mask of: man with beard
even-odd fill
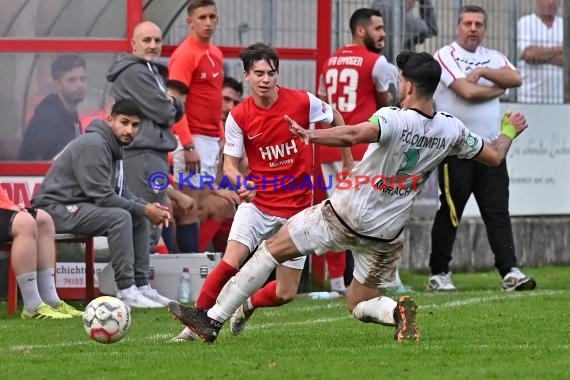
[[[379,108],[390,105],[392,100],[398,98],[397,87],[399,82],[397,69],[386,60],[380,52],[384,45],[385,32],[382,14],[377,10],[366,8],[360,8],[353,13],[349,22],[353,42],[344,46],[332,54],[322,68],[318,94],[321,99],[334,106],[341,114],[347,124],[354,125],[365,121]],[[351,168],[343,168],[339,151],[336,147],[318,146],[322,172],[328,189],[326,196],[317,196],[317,201],[330,197],[337,184],[336,177],[339,172],[347,172]],[[344,275],[346,263],[345,253],[330,252],[322,257],[326,260],[329,271],[331,290],[342,293],[346,291]],[[353,159],[357,162],[361,160],[367,147],[366,143],[351,147]],[[314,260],[315,270],[321,260],[319,257]]]
[[[124,99],[116,102],[106,120],[94,120],[88,127],[85,134],[71,142],[57,158],[46,175],[39,192],[33,200],[34,207],[42,208],[52,217],[57,233],[69,233],[87,236],[107,236],[116,283],[119,290],[117,296],[132,308],[157,308],[163,306],[153,300],[157,290],[150,288],[147,277],[148,263],[148,247],[149,235],[146,219],[157,225],[168,222],[170,215],[166,207],[156,203],[148,203],[144,200],[135,196],[125,188],[123,164],[123,147],[131,143],[138,131],[143,113],[135,102],[129,99]]]
[[[81,134],[81,127],[77,111],[78,104],[84,101],[86,81],[86,62],[80,55],[71,54],[58,57],[51,66],[52,77],[56,86],[56,93],[49,95],[41,101],[35,110],[34,114],[26,129],[20,150],[20,159],[28,161],[44,161],[51,160],[72,140]]]

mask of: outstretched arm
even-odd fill
[[[353,157],[350,148],[346,147],[339,148],[342,161],[342,168],[343,172],[350,172],[354,166]],[[333,106],[333,120],[332,124],[335,128],[339,126],[343,126],[345,123],[343,118],[341,114]]]
[[[513,140],[528,127],[526,119],[520,112],[513,113],[509,112],[505,114],[502,120],[501,129],[501,133],[497,139],[486,143],[481,151],[475,158],[478,161],[490,166],[499,166],[504,160],[509,150]]]
[[[368,121],[353,125],[336,126],[335,128],[312,130],[307,130],[301,127],[296,121],[285,115],[284,118],[290,125],[291,132],[299,137],[306,143],[313,143],[323,145],[339,147],[348,147],[362,143],[371,143],[378,142],[380,130],[378,125]]]

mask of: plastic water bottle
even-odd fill
[[[190,277],[189,268],[185,267],[184,267],[182,272],[180,276],[179,287],[179,294],[178,301],[182,303],[185,303],[190,301],[190,291],[191,293]]]
[[[340,296],[339,292],[333,291],[329,292],[323,291],[321,292],[312,292],[308,294],[308,297],[313,300],[322,300],[339,298]]]

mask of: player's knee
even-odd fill
[[[37,211],[36,221],[39,234],[46,236],[55,236],[55,227],[52,219],[48,213],[42,210]]]
[[[285,304],[291,302],[296,296],[297,292],[297,288],[295,287],[286,287],[282,288],[277,288],[276,291],[276,297],[280,305]]]
[[[32,215],[26,212],[18,212],[13,219],[11,228],[12,234],[14,238],[18,236],[29,236],[35,239],[37,238],[38,233],[36,221]]]

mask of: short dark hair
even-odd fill
[[[217,8],[214,0],[191,0],[188,5],[187,10],[187,14],[190,16],[193,12],[195,9],[208,6],[213,6]]]
[[[117,101],[114,103],[111,112],[111,116],[123,115],[128,116],[135,116],[142,120],[143,114],[137,103],[131,99],[126,98]]]
[[[181,82],[176,80],[167,80],[165,84],[167,88],[174,90],[183,95],[187,95],[189,93],[189,89],[188,86]]]
[[[86,64],[85,60],[80,56],[76,54],[68,54],[59,56],[52,64],[51,69],[52,79],[56,80],[60,79],[64,74],[72,70],[77,67],[85,68]]]
[[[401,70],[402,76],[414,83],[415,84],[419,97],[432,97],[437,87],[440,80],[442,70],[440,65],[433,57],[433,56],[426,52],[419,53],[411,51],[402,51],[396,58],[398,68]]]
[[[349,22],[349,25],[352,36],[356,35],[356,28],[359,26],[368,26],[373,16],[383,17],[380,11],[375,9],[367,8],[358,8],[352,15]]]
[[[487,16],[486,12],[482,7],[475,5],[465,5],[459,10],[458,20],[457,24],[460,24],[463,16],[466,13],[479,13],[483,14],[484,19],[484,23],[486,26]]]
[[[252,69],[254,62],[258,61],[263,60],[269,64],[276,72],[279,72],[279,59],[277,54],[275,50],[268,45],[261,42],[257,42],[243,49],[240,53],[240,59],[242,60],[244,71],[247,72]]]
[[[235,78],[227,76],[225,76],[224,79],[223,84],[223,88],[227,87],[232,89],[241,95],[243,95],[243,84],[235,79]]]

